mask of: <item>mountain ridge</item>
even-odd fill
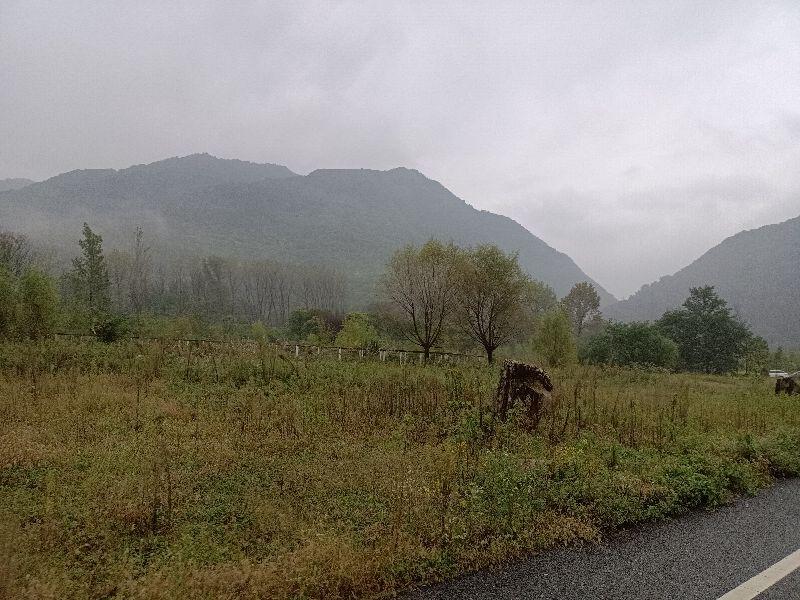
[[[605,302],[614,298],[563,253],[556,250],[509,217],[476,209],[441,184],[416,170],[400,167],[384,171],[371,169],[318,169],[303,177],[280,165],[264,165],[197,154],[120,169],[71,171],[18,190],[0,193],[0,219],[6,227],[72,251],[84,220],[105,237],[107,247],[127,247],[134,225],[141,224],[147,233],[159,239],[159,251],[167,254],[228,255],[245,259],[272,258],[286,262],[326,264],[343,270],[352,282],[358,305],[368,302],[386,262],[397,247],[410,243],[421,243],[433,237],[463,245],[494,242],[506,251],[519,253],[520,263],[531,275],[551,285],[561,297],[578,281],[594,282]]]
[[[675,273],[643,286],[633,295],[605,308],[603,313],[610,318],[623,321],[658,319],[665,311],[678,307],[688,295],[690,286],[713,285],[735,312],[751,325],[752,329],[773,345],[800,347],[800,231],[800,216],[784,221],[742,231],[730,236]]]

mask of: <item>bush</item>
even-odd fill
[[[124,316],[115,315],[103,319],[93,328],[94,332],[99,340],[105,343],[113,343],[125,337],[130,331],[129,323]]]
[[[15,285],[11,276],[4,268],[0,267],[0,339],[10,337],[14,330],[16,323],[16,315],[17,293]]]
[[[572,326],[565,312],[560,309],[555,309],[542,317],[538,333],[534,341],[535,352],[551,367],[559,367],[573,362],[576,355],[576,350],[572,332]]]
[[[17,325],[18,334],[22,337],[32,339],[37,339],[51,335],[56,323],[58,312],[58,296],[52,281],[48,276],[35,269],[30,269],[21,279],[19,285],[19,317]]]
[[[344,347],[363,348],[376,348],[379,344],[379,336],[376,329],[372,323],[370,316],[365,313],[355,312],[347,315],[343,326],[337,335],[335,341],[336,345]]]
[[[341,328],[341,320],[330,312],[317,309],[297,309],[290,314],[287,324],[287,333],[289,338],[295,341],[307,341],[319,344],[327,344],[333,341],[337,331]]]
[[[594,364],[612,364],[624,366],[645,365],[671,369],[675,366],[678,356],[677,346],[674,342],[661,334],[657,327],[641,322],[632,323],[613,323],[607,326],[603,332],[589,338],[581,348],[580,355],[581,360]]]

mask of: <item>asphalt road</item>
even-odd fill
[[[692,599],[715,600],[800,548],[800,479],[782,480],[754,497],[742,498],[731,505],[710,511],[700,511],[672,520],[641,526],[618,534],[599,545],[560,549],[536,555],[497,571],[482,571],[456,580],[417,590],[408,595],[408,600],[481,599],[503,600],[518,599],[566,600],[579,599]],[[758,600],[800,600],[800,568],[759,595]]]

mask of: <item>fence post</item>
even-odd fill
[[[341,361],[342,357],[342,350],[340,347],[338,350],[338,360]]]
[[[299,345],[295,345],[295,356],[298,357],[299,355]]]

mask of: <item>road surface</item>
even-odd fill
[[[492,600],[530,599],[551,600],[605,599],[636,600],[664,599],[741,600],[800,600],[800,478],[780,481],[753,497],[743,498],[731,505],[710,511],[698,511],[683,517],[641,526],[619,533],[602,544],[544,552],[496,571],[483,571],[452,581],[417,590],[408,595],[408,600],[443,600],[447,599]]]

